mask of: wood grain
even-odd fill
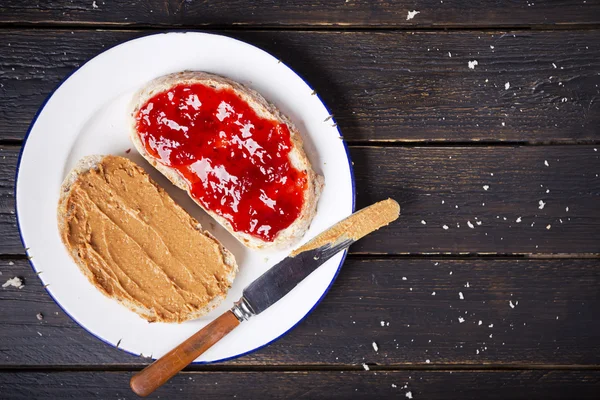
[[[558,142],[598,142],[600,138],[600,30],[576,31],[454,32],[266,31],[219,31],[267,50],[287,64],[308,81],[332,112],[345,138],[351,142],[387,141],[496,142],[504,141],[537,143]],[[137,31],[0,30],[0,140],[19,140],[23,138],[32,119],[44,100],[61,81],[85,61],[116,44],[149,33]],[[469,68],[468,61],[479,61],[474,69]]]
[[[382,372],[364,371],[256,372],[197,372],[180,374],[149,398],[160,399],[269,399],[406,399],[408,391],[414,399],[516,399],[596,399],[600,384],[600,371],[492,371],[484,372],[462,371],[408,371]],[[70,372],[36,373],[17,372],[0,374],[0,389],[5,400],[27,399],[134,399],[134,395],[128,391],[127,382],[130,372]]]
[[[274,2],[270,0],[217,2],[180,0],[62,0],[35,2],[4,0],[0,2],[0,284],[15,276],[23,278],[24,288],[0,288],[0,398],[5,399],[42,399],[134,398],[127,381],[151,361],[111,347],[84,330],[52,300],[25,259],[16,224],[14,192],[18,152],[32,120],[48,95],[70,74],[92,57],[119,43],[167,28],[204,29],[243,40],[266,50],[298,72],[332,111],[334,119],[351,147],[356,178],[357,208],[391,196],[402,204],[401,220],[356,244],[325,300],[287,336],[256,352],[219,365],[193,365],[157,391],[151,398],[253,398],[358,399],[387,398],[596,399],[600,390],[600,323],[598,319],[600,276],[600,128],[600,0],[511,1],[389,0],[317,0]],[[410,10],[420,11],[411,20],[406,17]]]
[[[509,253],[600,253],[600,215],[600,153],[592,146],[556,146],[526,147],[381,148],[361,147],[351,149],[356,181],[358,207],[388,196],[395,198],[402,207],[402,218],[385,230],[378,231],[351,247],[354,253],[475,253],[503,254]]]
[[[419,259],[365,259],[349,258],[332,288],[323,301],[305,320],[280,340],[254,353],[209,368],[252,366],[329,367],[360,366],[363,362],[371,366],[462,366],[474,368],[481,365],[522,367],[526,365],[557,366],[565,365],[596,366],[600,364],[600,322],[596,315],[599,306],[600,259],[561,260]],[[0,260],[1,282],[16,275],[24,279],[26,287],[0,289],[0,364],[6,368],[63,366],[74,368],[88,366],[142,368],[150,360],[129,354],[105,344],[81,328],[59,309],[42,287],[39,280],[24,260]],[[44,317],[40,322],[35,315],[41,312]],[[378,351],[373,351],[372,342],[377,343]],[[203,371],[206,366],[192,366]]]
[[[213,26],[310,27],[326,28],[331,27],[434,27],[545,26],[570,24],[574,25],[600,23],[600,3],[595,0],[580,1],[570,0],[556,0],[551,2],[483,0],[475,2],[459,1],[422,0],[417,3],[406,0],[396,0],[375,2],[367,0],[345,0],[329,1],[321,0],[274,2],[268,0],[215,2],[203,1],[122,0],[102,1],[74,0],[46,1],[36,5],[18,0],[4,0],[0,6],[0,24],[62,25],[99,25],[112,27],[135,26],[173,26],[209,27]],[[420,12],[412,20],[407,19],[407,12],[415,9]]]
[[[402,206],[402,216],[392,224],[368,236],[351,247],[351,253],[414,254],[461,253],[520,254],[543,253],[600,253],[600,177],[600,154],[595,146],[524,146],[520,147],[353,147],[350,152],[354,165],[357,194],[357,209],[392,196]],[[13,189],[19,147],[7,146],[2,148],[0,160],[0,254],[23,254],[15,219]]]

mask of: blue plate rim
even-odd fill
[[[17,166],[15,174],[15,187],[14,191],[15,207],[15,212],[20,241],[28,257],[28,262],[33,271],[37,273],[35,266],[24,241],[20,224],[17,197],[17,185],[22,158],[30,133],[40,114],[50,99],[59,88],[74,74],[85,65],[93,59],[113,48],[133,40],[137,40],[145,37],[162,35],[174,33],[202,33],[217,36],[223,36],[243,43],[254,47],[274,57],[269,53],[257,46],[229,36],[216,34],[199,30],[178,30],[176,31],[168,31],[160,33],[153,33],[115,44],[105,49],[88,60],[69,73],[62,80],[48,95],[43,102],[32,119],[22,143],[17,162]],[[251,350],[233,356],[211,361],[195,361],[191,363],[197,365],[219,363],[239,358],[257,351],[271,344],[285,336],[295,328],[311,314],[324,298],[337,278],[348,254],[348,250],[344,250],[342,258],[334,276],[322,295],[305,315],[301,318],[291,327],[279,336],[268,342]],[[144,356],[119,347],[99,336],[89,330],[68,312],[63,307],[54,297],[45,285],[44,289],[52,299],[65,314],[80,327],[88,333],[111,347],[132,355],[138,357]],[[354,172],[350,155],[349,148],[338,127],[333,116],[331,120],[335,126],[342,141],[346,153],[351,180],[352,192],[352,212],[355,212],[356,202],[356,192]],[[309,88],[314,90],[304,78],[286,64],[282,62],[281,63],[301,79]],[[329,114],[332,115],[329,109],[316,92],[317,97]],[[39,283],[43,285],[40,277]]]

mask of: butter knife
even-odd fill
[[[390,223],[398,218],[401,206],[391,198],[362,209],[334,225],[294,251],[287,257],[267,271],[244,289],[241,299],[235,303],[232,309],[226,312],[162,357],[132,377],[129,385],[138,396],[147,396],[166,382],[244,321],[264,311],[282,298],[322,264],[339,252],[366,235]]]

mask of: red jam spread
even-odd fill
[[[289,160],[288,155],[292,148],[288,127],[284,124],[258,116],[249,105],[230,89],[218,89],[199,84],[182,84],[154,96],[145,103],[136,116],[138,133],[147,151],[162,164],[177,169],[190,185],[191,195],[205,207],[229,221],[235,231],[246,233],[267,241],[273,241],[277,233],[291,225],[298,217],[302,209],[304,193],[307,187],[307,173],[294,168]]]

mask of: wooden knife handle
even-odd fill
[[[184,368],[240,324],[239,320],[235,316],[231,311],[227,311],[212,322],[162,357],[132,377],[130,381],[130,385],[133,391],[138,395],[144,397],[150,394],[165,383],[172,377]]]

